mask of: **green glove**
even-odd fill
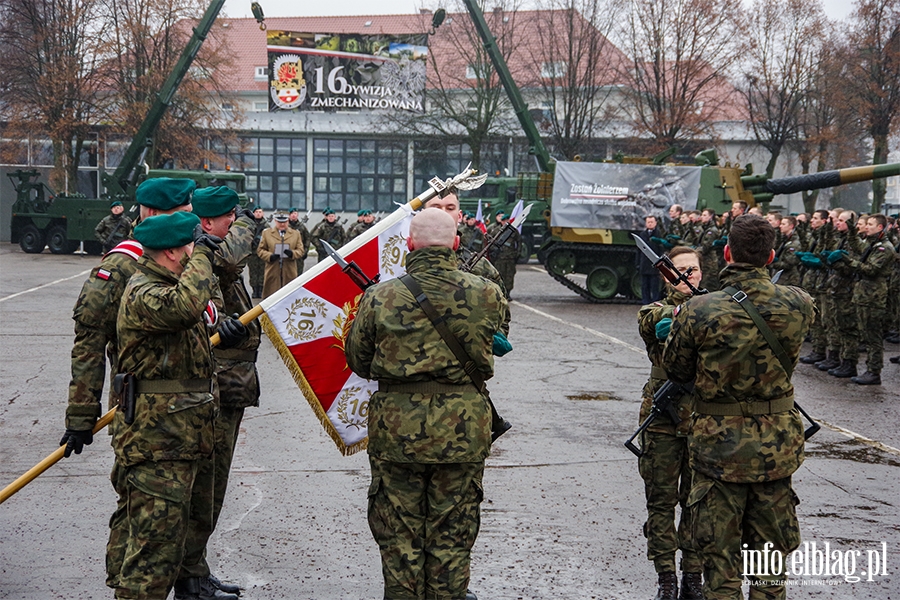
[[[655,237],[651,237],[651,241],[661,245],[667,249],[670,249],[674,247],[674,245],[665,239],[654,236]]]
[[[674,234],[670,234],[666,236],[666,240],[667,239],[673,242],[680,240],[681,240],[681,236]]]
[[[665,318],[656,323],[655,330],[655,334],[658,340],[662,340],[666,339],[669,334],[673,320],[672,318]]]
[[[503,356],[512,350],[512,346],[504,334],[500,332],[498,332],[493,335],[492,354],[496,356]]]
[[[726,237],[720,238],[717,239],[712,242],[712,246],[715,247],[723,247],[728,244],[727,243],[727,235]]]
[[[826,259],[828,264],[832,265],[839,261],[848,256],[848,251],[840,249],[842,250],[836,250],[829,252]]]
[[[800,259],[802,265],[809,267],[818,268],[822,266],[822,262],[821,258],[814,256],[804,256]]]

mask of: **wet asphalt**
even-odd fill
[[[511,354],[497,360],[496,376],[489,384],[496,405],[515,427],[496,443],[486,468],[482,526],[472,557],[472,589],[482,599],[650,599],[655,593],[655,578],[641,531],[646,512],[636,460],[621,444],[636,426],[640,392],[650,368],[636,329],[636,305],[590,305],[549,278],[538,264],[519,265],[512,305]],[[265,338],[260,351],[261,407],[246,410],[222,519],[208,549],[210,565],[220,578],[241,584],[246,599],[372,599],[381,597],[380,561],[365,520],[368,464],[365,452],[344,458],[320,426],[271,344]],[[882,387],[860,387],[801,365],[794,377],[798,402],[828,425],[807,444],[808,459],[794,476],[803,541],[828,547],[846,575],[793,577],[788,598],[879,599],[900,598],[900,367],[887,363]],[[17,246],[0,243],[0,486],[5,486],[55,449],[63,431],[73,329],[70,312],[95,257],[22,254]],[[0,599],[113,598],[105,584],[104,557],[108,519],[116,502],[108,478],[113,459],[107,436],[100,433],[82,455],[63,460],[0,506]],[[886,560],[875,575],[859,575],[876,555]],[[900,352],[898,345],[886,344],[886,358]]]

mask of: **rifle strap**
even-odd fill
[[[788,377],[789,380],[792,375],[793,368],[781,343],[779,342],[774,333],[762,317],[758,310],[749,298],[746,293],[733,286],[729,286],[721,290],[731,296],[733,300],[739,304],[748,314],[773,351],[776,357],[782,366]]]
[[[408,273],[398,278],[406,286],[413,295],[416,301],[455,356],[471,379],[477,390],[482,394],[486,394],[485,381],[482,375],[477,369],[473,360],[460,343],[458,339],[450,330],[445,320],[438,313],[420,286]]]

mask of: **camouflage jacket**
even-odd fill
[[[836,269],[858,279],[855,285],[853,295],[853,302],[858,305],[879,306],[886,306],[890,276],[894,267],[895,253],[891,244],[884,240],[874,236],[870,236],[867,241],[868,245],[861,255],[855,256],[851,255],[849,259],[838,261],[835,265]]]
[[[828,269],[826,264],[819,267],[809,267],[801,265],[801,286],[812,294],[820,294],[827,291],[827,283]],[[810,228],[809,242],[804,251],[819,254],[832,248],[834,244],[834,229],[830,222],[815,229]]]
[[[359,376],[388,384],[426,382],[462,385],[471,384],[471,379],[403,283],[395,278],[369,288],[364,295],[346,341],[346,354],[349,367]],[[483,460],[490,451],[490,410],[483,396],[472,387],[451,392],[425,393],[376,392],[370,400],[368,423],[368,452],[379,459],[396,462],[441,463],[475,462]],[[475,363],[478,371],[488,380],[493,374],[492,339],[509,313],[507,303],[498,287],[477,276],[458,270],[455,254],[448,248],[424,248],[407,254],[407,271],[416,281]]]
[[[702,258],[706,260],[713,258],[717,259],[716,248],[712,243],[721,237],[718,227],[712,221],[706,225],[701,225],[700,233],[696,243],[696,248],[700,253]]]
[[[780,270],[784,270],[778,282],[781,285],[799,286],[801,282],[800,259],[796,256],[796,252],[800,251],[801,243],[797,233],[793,232],[789,238],[783,239],[782,243],[774,248],[776,252],[774,261],[770,264],[770,270],[773,275]]]
[[[352,240],[360,235],[369,229],[374,225],[374,221],[373,223],[358,222],[360,223],[356,223],[348,230],[346,238],[348,242]]]
[[[655,329],[657,323],[664,318],[672,318],[674,308],[690,297],[667,285],[668,296],[663,300],[641,307],[638,314],[639,333],[645,344],[653,368],[649,379],[642,390],[642,401],[639,418],[640,423],[649,415],[655,393],[668,378],[657,372],[660,367],[665,340],[657,339]],[[648,430],[672,435],[687,436],[690,432],[690,395],[686,395],[677,402],[676,409],[681,420],[677,427],[665,416],[658,418],[649,426]]]
[[[791,475],[804,460],[803,424],[796,408],[777,413],[730,416],[713,415],[705,405],[723,405],[722,410],[736,408],[747,411],[747,402],[786,401],[793,396],[793,387],[789,376],[748,314],[724,290],[692,298],[675,310],[673,324],[663,352],[661,365],[673,380],[684,382],[695,380],[691,437],[689,443],[692,468],[715,479],[739,483],[755,483],[780,479]],[[722,287],[733,286],[745,292],[782,345],[791,363],[795,368],[804,338],[815,316],[814,302],[801,288],[772,284],[766,269],[736,262],[723,269]]]
[[[242,315],[252,308],[252,302],[244,284],[243,268],[253,253],[258,228],[264,226],[249,217],[241,217],[234,222],[213,257],[213,272],[218,278],[222,297],[218,306],[220,313],[230,316],[234,314]],[[219,390],[220,405],[235,408],[243,408],[259,405],[259,385],[255,362],[255,358],[260,342],[260,326],[257,319],[246,325],[250,336],[232,349],[214,349],[217,364],[216,373]]]
[[[138,242],[130,240],[103,257],[99,265],[93,269],[84,284],[73,310],[73,319],[75,323],[75,340],[71,354],[71,375],[66,413],[66,428],[81,431],[91,429],[101,414],[101,397],[106,375],[106,364],[105,353],[109,354],[112,374],[116,372],[116,362],[118,350],[116,330],[116,322],[121,298],[127,282],[135,271],[142,249]]]
[[[214,364],[209,338],[214,329],[205,325],[204,318],[216,287],[209,249],[198,245],[180,278],[145,255],[138,261],[137,270],[124,291],[117,321],[117,332],[120,345],[118,367],[120,373],[133,373],[140,382],[198,380],[209,380],[213,384]],[[125,423],[122,411],[116,411],[112,445],[117,459],[126,467],[146,461],[193,460],[211,455],[214,439],[213,423],[217,408],[212,385],[210,391],[136,394],[135,418],[131,426]]]
[[[302,221],[299,220],[295,221],[289,221],[289,227],[294,230],[299,232],[302,240],[303,254],[302,258],[305,259],[308,254],[311,241],[311,237],[310,233]]]
[[[123,214],[117,215],[110,214],[103,218],[96,227],[94,233],[97,240],[103,245],[104,249],[113,247],[124,240],[128,238],[132,230],[132,223],[128,217]]]
[[[333,248],[337,249],[344,245],[345,241],[345,232],[337,220],[333,224],[323,220],[314,227],[311,234],[311,242],[315,247],[320,256],[324,256],[325,252],[321,244],[323,240],[329,243]]]
[[[852,296],[856,281],[856,272],[847,261],[841,261],[825,268],[827,273],[825,280],[826,289],[834,296],[848,298]],[[858,237],[852,232],[843,232],[835,231],[832,238],[833,242],[829,248],[823,250],[820,256],[834,250],[846,250],[851,260],[859,258],[863,248]],[[823,263],[827,262],[823,258]]]
[[[484,243],[484,233],[477,227],[464,224],[459,227],[460,242],[460,246],[473,253],[477,253],[482,250]]]
[[[495,284],[500,290],[502,294],[506,297],[506,289],[501,276],[497,270],[486,257],[482,257],[473,267],[469,272]],[[467,262],[474,255],[460,246],[457,252],[457,263],[459,268],[463,271]],[[500,330],[507,336],[509,332],[509,326],[510,316],[508,310]]]

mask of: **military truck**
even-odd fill
[[[535,124],[475,0],[463,0],[531,146],[529,151],[537,160],[541,172],[519,174],[516,199],[535,204],[528,219],[549,221],[549,232],[536,228],[542,242],[537,252],[538,258],[552,277],[591,302],[639,302],[641,297],[640,278],[637,272],[637,251],[630,233],[644,227],[644,216],[650,213],[667,220],[667,207],[676,203],[687,209],[714,208],[719,215],[730,209],[734,201],[745,201],[750,207],[759,204],[766,209],[773,196],[823,188],[900,174],[900,164],[859,167],[777,179],[752,174],[752,166],[720,165],[716,150],[705,150],[696,156],[693,164],[667,163],[676,149],[671,149],[653,158],[633,158],[618,156],[615,160],[595,163],[554,162],[545,147]],[[560,181],[560,169],[566,172],[581,171],[572,181]]]
[[[94,229],[101,219],[109,214],[110,202],[118,200],[124,203],[127,214],[134,214],[134,191],[142,181],[151,177],[187,177],[195,180],[199,187],[226,184],[236,190],[246,205],[245,177],[242,173],[197,171],[149,170],[143,164],[143,158],[152,143],[152,138],[178,87],[192,64],[223,5],[225,0],[213,0],[200,20],[174,68],[161,88],[136,134],[127,148],[119,165],[113,173],[101,172],[101,181],[104,192],[100,199],[88,198],[81,194],[56,194],[45,184],[37,181],[37,170],[18,170],[7,174],[15,188],[18,197],[12,208],[11,231],[10,239],[28,253],[41,253],[47,245],[53,254],[72,253],[83,241],[85,251],[91,254],[101,254],[101,243],[94,238]]]

